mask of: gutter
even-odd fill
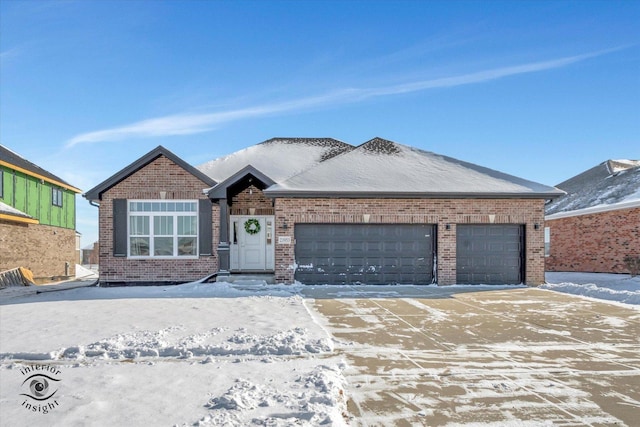
[[[270,190],[268,189],[264,191],[265,196],[273,198],[381,198],[398,199],[402,198],[413,199],[423,198],[436,199],[543,199],[547,200],[557,198],[567,193],[561,192],[535,193],[488,193],[484,192],[454,193],[420,192],[360,191],[286,191]]]
[[[576,216],[587,215],[619,210],[626,209],[636,208],[640,208],[640,199],[630,201],[617,203],[609,205],[600,205],[587,208],[570,211],[562,212],[557,213],[545,216],[545,220],[552,220]]]

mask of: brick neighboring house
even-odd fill
[[[377,138],[356,147],[331,138],[275,138],[194,168],[166,149],[160,146],[86,193],[85,198],[99,205],[101,282],[105,285],[192,281],[216,272],[220,276],[238,273],[273,273],[277,282],[314,284],[327,283],[413,283],[417,284],[490,283],[524,283],[535,285],[544,282],[544,203],[562,194],[559,190],[465,162]]]
[[[24,266],[33,272],[36,282],[45,282],[75,276],[75,265],[78,261],[77,243],[75,195],[81,191],[55,175],[41,168],[0,144],[0,271],[8,270]]]
[[[548,271],[599,272],[612,273],[629,273],[624,261],[625,256],[640,256],[640,160],[608,160],[556,186],[568,193],[547,205],[545,218],[546,250],[546,267]]]

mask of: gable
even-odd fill
[[[162,146],[160,146],[153,150],[85,193],[83,196],[91,201],[97,201],[102,199],[102,194],[123,181],[130,181],[130,185],[138,187],[142,189],[152,186],[156,187],[161,186],[174,186],[173,182],[178,175],[188,175],[195,179],[202,188],[211,187],[216,184],[216,182]],[[144,174],[138,174],[141,170],[145,170]],[[165,168],[169,165],[172,172]],[[161,163],[166,163],[163,165],[157,166]]]

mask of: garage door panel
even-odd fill
[[[457,283],[484,284],[502,284],[521,283],[523,278],[523,258],[524,250],[523,227],[519,225],[507,224],[480,225],[458,224],[456,233],[457,239]]]
[[[295,248],[296,260],[299,266],[295,274],[296,280],[308,284],[331,283],[366,283],[370,284],[403,283],[430,284],[432,279],[433,239],[433,225],[417,224],[296,224],[295,229],[296,244]],[[303,265],[314,265],[314,268],[299,268]],[[322,245],[312,244],[319,239],[323,241]]]

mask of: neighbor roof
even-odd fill
[[[596,206],[622,204],[636,200],[640,200],[640,160],[608,160],[557,185],[561,189],[568,193],[546,206],[546,214],[548,215],[591,208]]]
[[[81,190],[73,186],[59,177],[31,162],[27,160],[23,157],[9,149],[1,145],[0,146],[0,164],[26,174],[46,181],[77,193],[81,193]]]
[[[332,138],[274,138],[231,154],[205,163],[196,168],[218,182],[224,181],[245,167],[249,165],[263,173],[274,181],[279,182],[343,153],[352,150],[353,146]]]
[[[161,156],[165,156],[173,162],[202,181],[207,185],[214,186],[217,182],[184,161],[172,152],[162,146],[156,148],[104,181],[85,193],[83,197],[89,200],[101,200],[101,194]]]
[[[400,144],[380,138],[375,138],[351,150],[347,151],[267,189],[264,194],[274,197],[287,196],[328,196],[335,195],[355,197],[484,197],[555,198],[564,193],[560,190],[473,164]]]

